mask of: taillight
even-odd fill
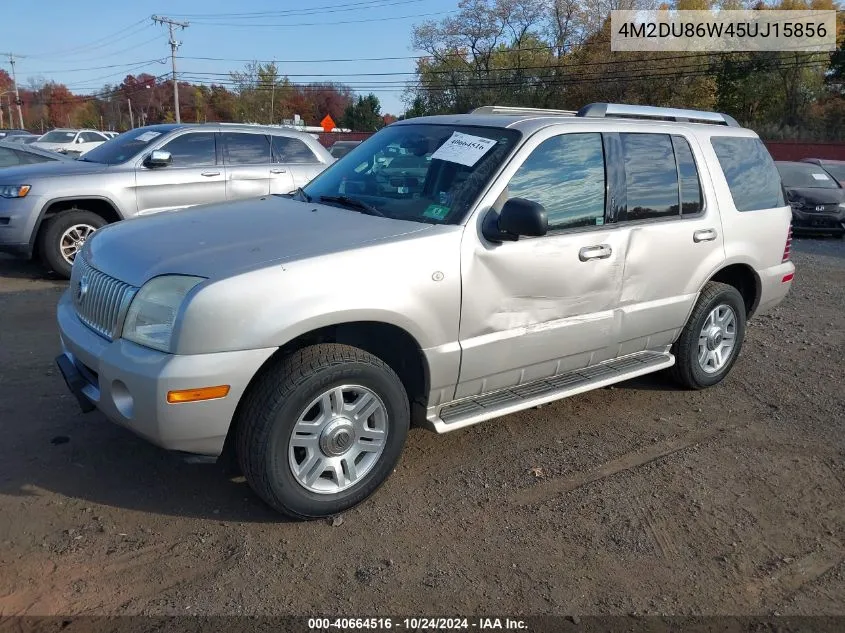
[[[792,235],[792,226],[790,222],[790,224],[783,254],[782,263],[786,262],[790,260],[791,253]]]

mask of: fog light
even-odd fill
[[[223,398],[229,393],[230,385],[220,385],[218,386],[206,387],[193,389],[169,391],[167,395],[167,402],[172,404],[179,403],[193,402],[214,399]]]

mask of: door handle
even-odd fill
[[[286,170],[284,169],[271,169],[270,172],[272,174],[281,174],[286,173]]]
[[[220,175],[220,171],[205,171],[207,172],[202,172],[201,175],[205,177],[211,177]]]
[[[612,248],[606,244],[599,245],[581,248],[579,252],[579,257],[580,261],[584,262],[595,259],[605,259],[610,257],[612,253]]]
[[[695,231],[693,235],[693,241],[696,243],[707,241],[712,241],[716,239],[717,235],[716,229],[704,229]]]

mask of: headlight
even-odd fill
[[[29,185],[0,185],[0,197],[9,198],[23,198],[29,193],[31,186]]]
[[[840,208],[845,209],[845,202],[841,203],[839,203],[838,206]]]
[[[167,275],[151,279],[141,288],[131,303],[123,326],[122,337],[138,344],[165,352],[171,352],[172,334],[177,314],[187,293],[205,278],[179,275]]]

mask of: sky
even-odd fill
[[[427,20],[443,18],[456,9],[457,0],[316,0],[309,2],[286,0],[242,0],[236,3],[220,0],[153,0],[141,3],[112,0],[43,0],[1,0],[0,11],[8,24],[29,25],[25,28],[1,29],[0,53],[13,52],[16,56],[17,80],[23,87],[33,80],[51,80],[65,84],[78,95],[99,92],[105,83],[117,84],[128,74],[148,73],[158,76],[170,72],[170,50],[166,27],[152,23],[152,14],[189,22],[187,29],[177,31],[176,39],[182,42],[177,59],[178,75],[193,82],[227,81],[229,71],[242,69],[248,60],[276,61],[281,74],[287,74],[292,82],[331,81],[347,83],[359,94],[375,93],[382,102],[382,113],[401,114],[404,109],[401,84],[413,77],[415,51],[411,48],[412,26]],[[0,68],[11,71],[7,58],[2,58]],[[386,57],[407,59],[373,60]]]

